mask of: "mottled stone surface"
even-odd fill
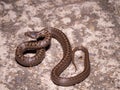
[[[0,58],[0,90],[120,90],[120,0],[0,0]],[[55,27],[61,30],[66,34],[70,41],[73,48],[77,46],[83,45],[88,48],[90,56],[91,68],[91,73],[88,78],[79,84],[74,86],[66,87],[57,86],[51,81],[50,77],[50,73],[53,67],[61,60],[62,56],[62,50],[60,45],[57,41],[53,39],[52,42],[51,48],[46,52],[46,56],[42,63],[37,66],[29,68],[23,67],[16,63],[15,58],[15,49],[20,43],[30,39],[24,36],[24,32],[29,31],[36,30],[38,31],[47,26]],[[75,72],[73,65],[70,65],[61,75],[68,77],[73,76],[82,71],[84,67],[83,64],[84,60],[79,60],[79,56],[83,54],[81,52],[77,52],[75,58],[75,62],[79,71]]]

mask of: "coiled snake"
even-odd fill
[[[29,41],[22,43],[18,46],[16,50],[15,57],[16,61],[23,66],[34,66],[40,63],[44,59],[45,55],[45,49],[51,42],[51,38],[55,38],[61,45],[63,50],[63,57],[61,61],[54,67],[51,73],[51,78],[54,83],[55,84],[61,86],[71,86],[79,83],[84,80],[89,76],[90,72],[90,66],[89,55],[88,50],[84,47],[83,46],[74,48],[72,51],[72,49],[69,41],[65,34],[60,30],[56,28],[51,27],[49,28],[45,28],[38,32],[39,31],[30,31],[25,33],[25,35],[37,40],[33,41]],[[84,68],[83,72],[82,72],[75,76],[71,77],[62,77],[60,76],[63,71],[69,66],[71,62],[74,64],[74,55],[77,50],[80,50],[84,52],[85,53],[84,64]],[[28,57],[24,55],[27,50],[36,50],[36,54],[32,57]],[[44,38],[42,40],[38,40],[39,36],[40,37]]]

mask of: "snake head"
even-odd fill
[[[27,36],[33,39],[37,39],[38,37],[38,32],[36,31],[27,31],[29,32],[25,32],[25,36]]]

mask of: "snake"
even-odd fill
[[[58,29],[53,27],[48,27],[50,28],[45,28],[40,31],[29,31],[25,33],[25,35],[36,40],[32,41],[28,41],[24,42],[19,45],[18,46],[16,50],[15,57],[16,61],[21,65],[23,66],[27,66],[28,67],[37,65],[42,62],[42,61],[45,57],[45,52],[46,52],[45,48],[51,44],[51,39],[53,38],[57,40],[60,44],[63,50],[63,56],[60,62],[52,69],[51,74],[51,79],[53,82],[55,84],[59,86],[72,86],[77,84],[81,82],[87,78],[89,76],[90,72],[90,65],[89,54],[88,49],[83,46],[76,47],[72,50],[71,44],[70,43],[67,37],[62,31]],[[78,74],[74,76],[68,77],[62,77],[61,75],[64,70],[72,63],[75,65],[74,60],[75,52],[77,51],[79,50],[83,51],[85,56],[84,59],[84,70]],[[28,57],[24,55],[26,50],[36,50],[36,54],[32,57]],[[38,40],[38,38],[41,38],[42,36],[42,40]]]

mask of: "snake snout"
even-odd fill
[[[38,37],[38,32],[25,32],[25,36],[27,36],[33,39],[37,39]]]

